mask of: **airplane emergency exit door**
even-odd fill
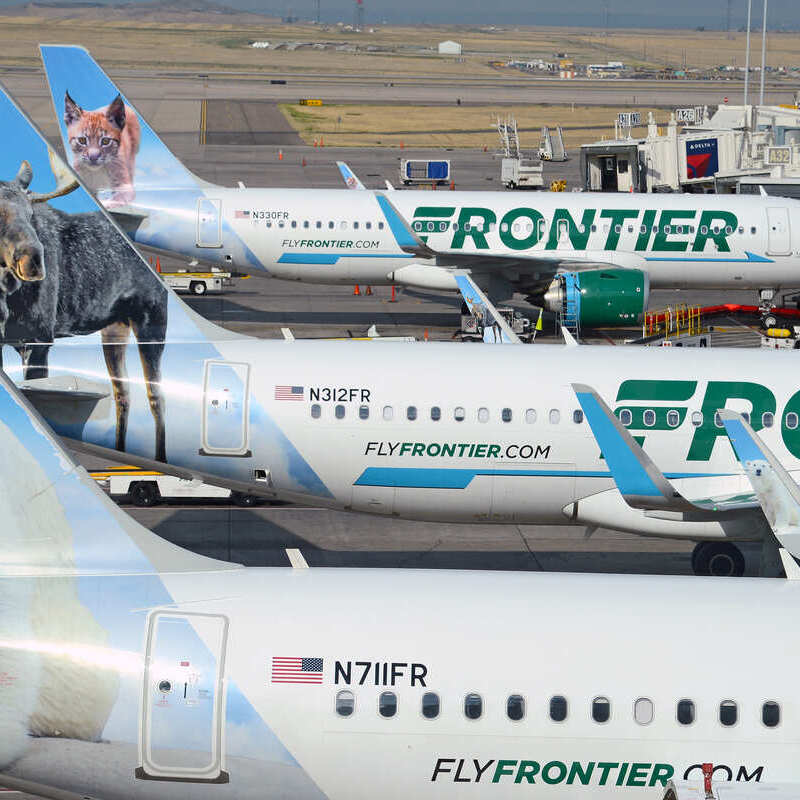
[[[207,783],[227,783],[229,779],[225,769],[222,731],[225,723],[224,682],[228,619],[220,615],[171,611],[154,611],[148,621],[139,747],[139,765],[135,772],[137,779]]]
[[[202,197],[197,202],[197,232],[196,241],[197,247],[206,248],[222,248],[221,228],[222,224],[221,200]]]
[[[248,457],[252,454],[248,448],[249,438],[249,387],[250,365],[246,363],[230,362],[219,360],[210,360],[205,363],[202,426],[202,446],[199,454],[211,456]]]
[[[767,209],[768,233],[768,244],[767,253],[771,255],[791,255],[791,240],[788,208],[771,207]]]

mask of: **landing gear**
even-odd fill
[[[759,311],[761,319],[761,324],[764,329],[772,328],[777,326],[777,318],[774,313],[775,305],[774,300],[775,290],[763,288],[759,290]]]
[[[744,574],[745,566],[744,556],[738,547],[728,542],[699,542],[694,549],[691,558],[692,569],[696,575],[723,577],[740,577]]]

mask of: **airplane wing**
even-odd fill
[[[800,556],[800,488],[770,450],[741,415],[730,410],[720,409],[719,413],[727,434],[748,477],[766,518],[778,541],[792,556]]]
[[[360,190],[364,190],[365,186],[344,161],[337,161],[336,163],[346,186],[349,189]]]
[[[522,344],[521,340],[477,285],[466,272],[458,271],[454,273],[456,282],[463,299],[472,314],[482,322],[483,328],[483,339],[484,343],[507,344]]]
[[[592,387],[577,383],[571,385],[574,391],[619,491],[626,503],[633,508],[647,511],[674,512],[716,516],[726,512],[750,510],[758,507],[759,503],[755,495],[739,493],[702,498],[686,498],[658,468],[612,411]]]
[[[424,242],[390,200],[380,192],[376,192],[376,199],[401,249],[405,252],[421,258],[434,259],[438,266],[456,269],[470,269],[474,278],[477,273],[506,269],[537,272],[537,280],[532,283],[533,293],[539,288],[544,291],[556,273],[563,270],[576,271],[611,267],[618,268],[645,269],[647,265],[643,256],[632,253],[609,254],[608,252],[578,251],[561,252],[557,251],[516,253],[512,255],[484,253],[454,253],[435,250]],[[613,255],[613,260],[607,256]]]

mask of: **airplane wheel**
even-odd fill
[[[190,283],[190,292],[195,295],[205,295],[207,288],[205,283],[201,281],[194,281]]]
[[[762,320],[762,326],[766,329],[772,328],[777,326],[777,320],[776,316],[772,314],[767,314]]]
[[[739,548],[728,542],[702,542],[696,546],[692,556],[692,564],[693,570],[697,575],[721,577],[739,577],[744,574],[745,560]]]
[[[231,499],[234,504],[241,507],[252,507],[258,504],[259,498],[255,495],[237,492],[231,492]]]

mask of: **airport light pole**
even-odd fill
[[[750,36],[751,22],[752,0],[748,0],[747,7],[746,41],[745,79],[744,82],[744,105],[747,106],[748,102],[749,73],[750,65]]]
[[[766,25],[768,0],[764,0],[762,30],[762,44],[761,63],[760,86],[760,95],[759,104],[763,106],[764,100],[764,94],[766,61]]]

